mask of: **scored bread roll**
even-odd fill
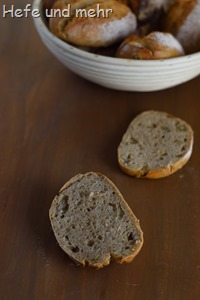
[[[182,45],[187,55],[188,54],[193,53],[200,50],[200,0],[177,0],[170,8],[165,16],[162,21],[162,30],[172,33],[179,41]]]
[[[122,43],[117,51],[116,56],[121,58],[140,59],[161,59],[175,57],[179,56],[184,55],[184,51],[181,45],[170,33],[157,32],[153,32],[148,35],[142,38],[134,34],[125,39],[123,43]]]
[[[130,124],[118,148],[118,159],[119,165],[124,172],[131,176],[147,178],[161,178],[172,174],[185,165],[191,156],[193,144],[193,131],[189,124],[180,119],[163,112],[155,111],[147,111],[138,115]]]
[[[101,268],[109,264],[112,259],[120,263],[127,263],[131,262],[141,249],[143,242],[143,234],[137,219],[115,185],[104,175],[93,172],[83,174],[78,174],[66,183],[61,189],[59,193],[53,200],[49,213],[51,224],[56,238],[60,246],[75,262],[84,266],[87,265],[98,268]]]
[[[72,44],[77,46],[90,47],[105,47],[114,44],[114,43],[122,40],[129,35],[135,31],[137,24],[136,17],[131,11],[129,7],[125,5],[114,0],[102,1],[93,0],[87,1],[82,1],[80,0],[77,4],[77,0],[74,5],[71,6],[72,10],[70,18],[50,18],[49,23],[50,30],[56,35],[62,39]],[[87,15],[89,10],[93,10],[97,13],[97,3],[98,1],[99,8],[105,12],[109,9],[113,11],[109,13],[109,17],[105,17],[101,12],[98,17],[86,17],[76,16],[75,12],[77,8],[85,8]],[[66,9],[66,1],[57,1],[53,7],[54,8]],[[84,3],[87,2],[87,5]]]

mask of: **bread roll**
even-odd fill
[[[68,18],[51,18],[49,23],[51,31],[56,35],[66,41],[72,44],[77,46],[90,47],[105,47],[114,44],[114,43],[122,40],[129,35],[135,31],[137,24],[135,15],[131,11],[127,6],[116,1],[111,0],[109,1],[105,1],[99,4],[99,8],[104,10],[108,9],[112,9],[112,13],[109,14],[109,17],[104,17],[101,15],[98,17],[90,18],[92,17],[76,17],[73,13],[77,7],[81,9],[79,3],[72,6],[72,12],[70,22]],[[60,7],[62,9],[66,8],[66,1],[58,1],[54,7],[56,8]],[[97,6],[96,1],[92,0],[96,4],[90,5],[85,6],[86,12],[93,9],[97,11]],[[80,2],[83,8],[85,3],[80,1]]]
[[[177,0],[174,5],[171,6],[162,23],[162,29],[173,34],[179,41],[182,45],[187,55],[188,54],[193,53],[200,50],[200,0]]]
[[[184,50],[180,44],[172,35],[168,33],[157,32],[153,32],[148,35],[142,38],[136,35],[132,35],[126,39],[120,46],[117,52],[116,56],[121,58],[140,59],[161,59],[175,57],[180,56],[184,54]]]

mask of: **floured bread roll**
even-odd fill
[[[129,7],[114,0],[107,0],[102,1],[96,0],[69,0],[62,0],[56,2],[52,8],[59,8],[62,10],[66,8],[69,1],[71,5],[71,14],[70,18],[63,18],[65,17],[57,18],[50,18],[49,23],[50,30],[57,36],[64,40],[77,46],[90,47],[105,47],[114,44],[114,43],[122,40],[126,37],[135,32],[137,24],[136,17],[131,11]],[[110,9],[113,11],[109,13],[109,17],[106,17],[101,14],[97,17],[87,17],[75,16],[75,10],[78,8],[85,8],[87,13],[90,9],[91,10],[97,11],[97,3],[99,6],[99,8],[105,11]]]
[[[142,38],[136,35],[132,35],[124,40],[124,41],[120,46],[117,52],[116,56],[121,58],[140,59],[159,59],[175,57],[180,56],[184,54],[184,50],[180,44],[172,35],[168,33],[157,32],[153,32],[148,35]]]
[[[170,8],[164,19],[162,23],[162,30],[172,33],[179,41],[182,45],[186,53],[186,54],[193,53],[200,50],[200,0],[177,0]]]

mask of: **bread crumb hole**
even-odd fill
[[[98,237],[99,240],[102,240],[102,236],[100,234]]]
[[[94,241],[93,240],[89,240],[87,244],[90,248],[91,247],[94,245]]]
[[[118,214],[119,218],[122,218],[124,215],[125,214],[122,208],[119,206],[119,209]]]
[[[62,211],[64,215],[67,211],[69,207],[68,200],[68,196],[66,195],[64,195],[61,200],[62,210]]]
[[[113,203],[109,203],[109,207],[110,205],[112,207],[114,212],[117,210],[116,206],[117,205]]]
[[[137,235],[135,232],[131,232],[128,237],[128,241],[134,241],[138,239],[139,239],[138,233]]]
[[[78,203],[77,206],[80,206],[83,202],[82,198]]]
[[[79,248],[76,246],[75,246],[71,248],[72,252],[76,253],[79,252]]]
[[[130,137],[130,140],[131,144],[138,144],[138,142],[134,137]]]

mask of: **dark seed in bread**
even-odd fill
[[[97,268],[101,268],[109,264],[111,259],[113,259],[120,263],[127,262],[131,262],[141,248],[143,243],[143,234],[137,219],[115,185],[109,179],[103,175],[98,173],[91,172],[77,175],[65,184],[53,201],[50,210],[49,214],[53,230],[56,238],[61,248],[76,262],[83,265],[89,265]]]
[[[186,164],[190,157],[192,152],[193,142],[193,131],[189,124],[180,119],[163,112],[153,111],[146,111],[139,115],[132,121],[123,137],[118,149],[118,161],[121,168],[124,172],[135,177],[154,178],[159,178],[167,176],[175,172]]]

